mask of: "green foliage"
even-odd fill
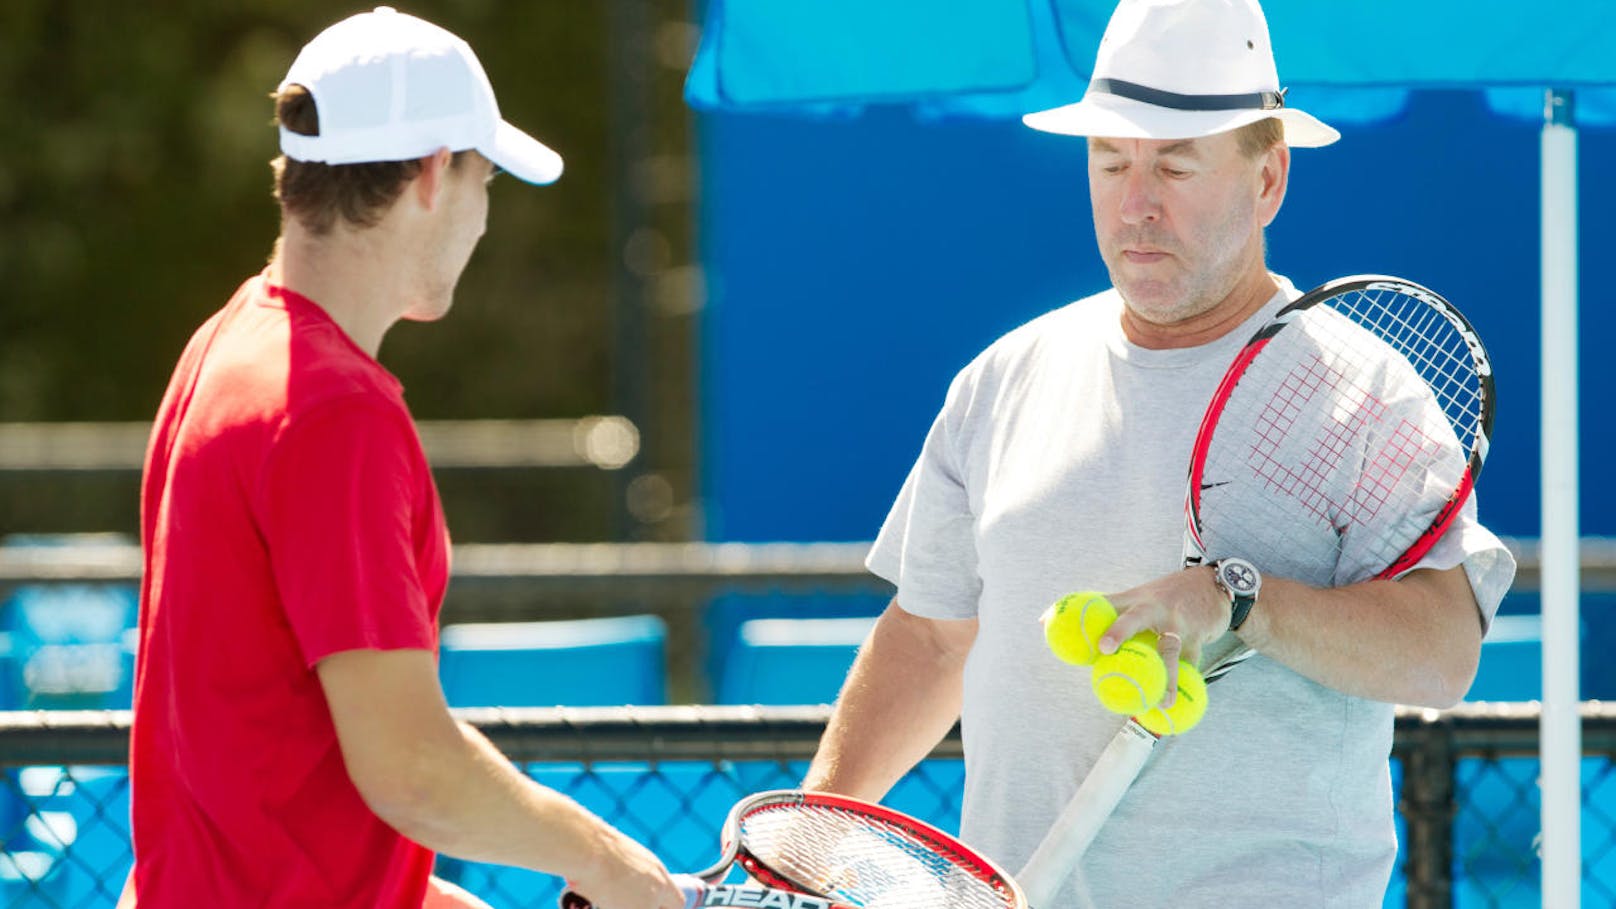
[[[231,3],[8,0],[0,6],[0,105],[0,420],[147,420],[154,411],[175,359],[192,331],[264,263],[279,228],[268,162],[277,152],[270,96],[301,44],[333,21],[365,7],[306,0],[245,0]],[[612,229],[609,4],[559,1],[425,0],[398,5],[465,36],[484,61],[506,117],[563,152],[568,172],[555,186],[536,189],[503,177],[492,186],[489,230],[461,283],[454,313],[439,325],[396,327],[380,357],[403,381],[418,418],[545,417],[611,412]],[[495,522],[487,534],[568,536],[567,527],[524,528]],[[605,522],[587,516],[576,530],[593,535]],[[569,506],[601,511],[597,501]],[[683,110],[658,115],[683,121]]]
[[[0,100],[0,272],[6,301],[0,308],[0,419],[140,419],[153,411],[174,358],[193,328],[263,263],[279,227],[266,164],[277,152],[268,96],[302,43],[333,19],[330,4],[310,2],[203,4],[68,3],[18,0],[8,3],[0,39],[0,76],[10,88]],[[595,3],[439,3],[409,7],[467,37],[486,63],[506,116],[560,148],[568,156],[569,175],[554,187],[536,190],[509,180],[495,186],[489,234],[461,286],[459,310],[443,325],[401,330],[383,358],[406,382],[421,416],[516,416],[596,412],[604,409],[608,234],[605,186],[605,27]]]

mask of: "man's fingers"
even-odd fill
[[[1104,654],[1114,653],[1125,641],[1150,626],[1151,617],[1145,614],[1145,610],[1139,607],[1119,607],[1118,616],[1100,638],[1098,644],[1099,651]]]
[[[1165,692],[1160,705],[1163,709],[1171,706],[1176,698],[1178,665],[1183,646],[1182,637],[1176,632],[1166,631],[1159,634],[1158,650],[1164,662],[1166,670]]]

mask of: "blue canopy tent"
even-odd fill
[[[1541,120],[1542,497],[1543,721],[1542,725],[1543,897],[1545,905],[1576,906],[1580,898],[1579,561],[1577,379],[1577,126],[1616,126],[1616,22],[1605,0],[1555,0],[1529,5],[1513,0],[1364,0],[1354,3],[1270,3],[1267,12],[1284,82],[1307,97],[1307,109],[1334,123],[1370,122],[1399,112],[1412,88],[1484,89],[1489,107],[1500,116]],[[918,0],[817,0],[813,4],[749,0],[708,0],[702,41],[687,82],[687,99],[699,110],[824,118],[852,118],[869,106],[905,105],[922,118],[1010,118],[1080,98],[1113,0],[951,0],[941,3]]]

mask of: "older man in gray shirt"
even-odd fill
[[[967,768],[961,836],[1007,868],[1020,868],[1123,721],[1086,697],[1086,679],[1046,651],[1037,617],[1056,597],[1075,589],[1106,590],[1129,622],[1177,637],[1189,654],[1251,646],[1259,654],[1218,685],[1213,706],[1194,733],[1164,743],[1095,841],[1058,906],[1379,906],[1396,853],[1388,757],[1396,702],[1446,707],[1460,699],[1474,675],[1483,634],[1513,576],[1514,562],[1497,538],[1478,523],[1473,499],[1431,553],[1400,578],[1330,587],[1331,579],[1268,576],[1244,621],[1206,567],[1180,570],[1183,483],[1199,418],[1240,343],[1298,291],[1266,267],[1263,232],[1284,201],[1292,148],[1327,145],[1337,132],[1283,102],[1265,22],[1255,0],[1124,0],[1110,22],[1084,101],[1026,117],[1034,128],[1087,137],[1095,234],[1115,287],[1040,317],[995,342],[958,375],[869,557],[870,569],[897,584],[897,596],[860,652],[804,786],[877,799],[962,718]],[[1288,564],[1282,554],[1251,553],[1258,566]]]

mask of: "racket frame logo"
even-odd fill
[[[810,895],[743,885],[717,884],[708,887],[702,895],[699,906],[748,907],[755,909],[835,909],[839,905],[829,900]]]

